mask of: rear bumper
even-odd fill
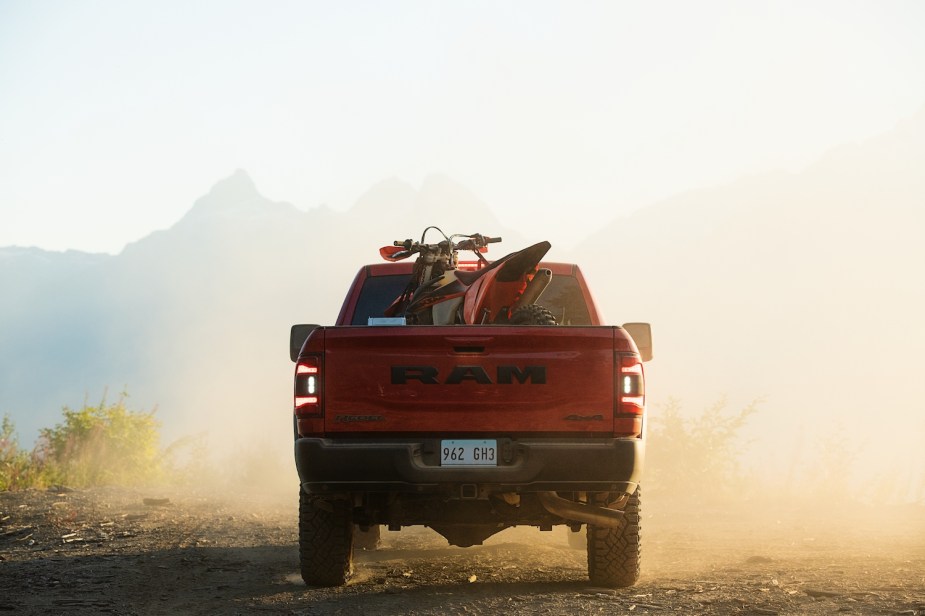
[[[318,493],[339,492],[437,492],[460,484],[474,484],[490,492],[579,491],[612,492],[634,492],[640,479],[645,445],[640,439],[499,439],[500,460],[497,466],[459,468],[439,466],[438,454],[440,441],[436,439],[403,439],[370,441],[315,438],[300,438],[295,441],[295,460],[301,484],[306,491]]]

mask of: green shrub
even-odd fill
[[[37,453],[42,462],[46,481],[50,483],[81,487],[96,485],[131,485],[150,482],[162,478],[162,457],[159,448],[159,424],[154,417],[154,412],[136,412],[126,409],[124,393],[115,404],[107,404],[104,398],[98,406],[84,405],[80,410],[63,409],[64,421],[53,428],[41,430]]]

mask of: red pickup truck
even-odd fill
[[[377,535],[381,524],[396,532],[404,526],[427,525],[455,546],[471,546],[510,526],[531,525],[546,530],[565,524],[577,533],[586,524],[589,578],[597,586],[623,587],[637,582],[640,560],[640,480],[644,451],[645,413],[644,362],[652,357],[650,325],[604,326],[580,270],[574,264],[542,263],[553,275],[540,300],[555,315],[558,325],[395,325],[382,315],[408,284],[412,263],[386,263],[362,267],[351,286],[334,327],[294,325],[290,337],[290,357],[295,363],[294,411],[295,459],[300,481],[299,537],[301,574],[307,585],[332,586],[344,584],[351,574],[354,542]]]

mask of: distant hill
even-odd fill
[[[764,395],[763,412],[754,422],[766,468],[778,468],[780,474],[813,472],[810,456],[794,461],[829,440],[863,465],[881,469],[888,460],[897,470],[893,478],[917,472],[925,476],[925,460],[920,443],[925,439],[925,381],[919,373],[925,351],[925,274],[925,109],[889,133],[866,142],[838,147],[799,174],[773,173],[746,178],[729,185],[680,195],[612,223],[585,241],[574,257],[585,266],[609,315],[624,320],[650,320],[654,325],[657,362],[651,364],[651,391],[676,396],[690,405],[703,405],[727,393],[733,405]]]

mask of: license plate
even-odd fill
[[[442,440],[441,445],[441,466],[496,466],[498,457],[497,440]]]

